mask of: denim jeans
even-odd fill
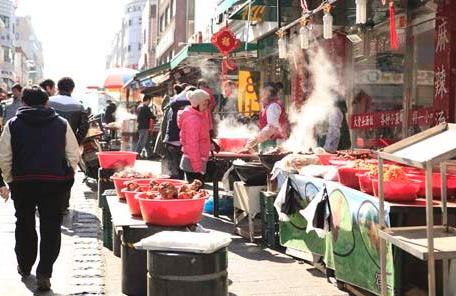
[[[153,156],[153,152],[152,148],[149,144],[150,138],[150,134],[148,129],[140,129],[139,131],[138,129],[139,136],[138,143],[137,141],[136,152],[138,153],[138,157],[139,156],[144,148],[146,149],[147,155],[149,158]]]

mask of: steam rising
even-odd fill
[[[311,74],[313,89],[311,95],[307,99],[304,104],[298,111],[296,107],[291,107],[289,111],[289,117],[292,127],[290,138],[282,145],[286,149],[295,152],[306,151],[316,146],[315,132],[314,129],[317,125],[327,120],[331,111],[335,108],[334,105],[341,93],[340,88],[340,84],[336,69],[325,53],[322,48],[318,47],[313,50],[308,51],[310,64],[308,66]]]
[[[239,122],[233,117],[228,117],[219,122],[218,127],[218,137],[223,138],[252,138],[257,135],[259,131],[258,126],[252,123],[250,124],[244,124]]]

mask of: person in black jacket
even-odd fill
[[[178,112],[186,107],[190,105],[190,101],[186,97],[187,92],[196,90],[196,88],[192,86],[186,86],[182,92],[178,93],[170,100],[169,109],[167,117],[167,126],[164,141],[166,148],[166,154],[165,156],[167,160],[168,168],[169,173],[172,179],[184,179],[184,172],[180,168],[180,163],[183,155],[181,150],[182,146],[180,139],[180,129],[178,128],[177,121]]]
[[[138,158],[140,156],[143,149],[146,149],[147,156],[149,159],[153,157],[153,150],[149,143],[150,139],[150,121],[156,119],[152,112],[149,106],[151,102],[152,97],[149,95],[145,95],[143,98],[142,103],[137,109],[137,118],[139,138],[137,143],[136,150],[138,154]]]
[[[16,242],[15,249],[18,265],[18,273],[23,277],[28,277],[36,260],[38,251],[38,237],[36,231],[35,212],[38,207],[40,223],[40,257],[36,272],[37,283],[39,290],[45,291],[50,289],[53,266],[60,252],[62,215],[61,210],[64,195],[71,187],[74,181],[74,176],[80,156],[76,138],[68,122],[56,114],[54,110],[46,106],[49,98],[46,92],[38,86],[23,89],[22,99],[24,106],[18,109],[17,115],[10,120],[5,127],[0,139],[0,165],[5,182],[9,185],[17,219],[15,233]]]
[[[50,107],[54,108],[57,114],[61,116],[67,120],[72,128],[72,129],[75,134],[79,144],[81,144],[85,138],[89,130],[88,115],[87,111],[81,103],[81,102],[71,96],[75,87],[75,83],[72,79],[68,77],[64,77],[58,81],[58,87],[59,95],[50,97],[49,102]]]
[[[105,117],[104,115],[105,123],[108,124],[116,121],[115,116],[115,114],[117,107],[111,100],[107,100],[106,102]]]
[[[66,119],[69,123],[77,139],[78,144],[81,145],[87,134],[89,129],[88,117],[88,113],[80,101],[72,97],[72,94],[75,87],[74,81],[68,77],[64,77],[58,81],[58,85],[59,95],[50,97],[49,102],[49,106],[55,109],[56,113]],[[66,194],[67,202],[64,203],[62,209],[62,213],[68,214],[69,203],[71,196],[71,188]]]

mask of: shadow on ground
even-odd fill
[[[27,288],[28,290],[32,292],[34,296],[65,296],[64,294],[54,293],[52,290],[52,288],[50,291],[42,292],[37,291],[36,278],[36,277],[32,275],[21,279],[23,280],[22,281]]]
[[[232,236],[232,242],[229,248],[230,252],[234,253],[242,257],[246,258],[250,260],[260,261],[264,260],[273,262],[282,263],[286,264],[295,262],[295,260],[289,257],[286,257],[281,254],[277,252],[271,252],[271,250],[263,248],[255,244],[248,242],[245,238],[238,236]],[[233,235],[233,228],[234,230],[233,222],[227,217],[215,218],[210,215],[204,215],[200,223],[204,228],[216,230],[222,232]]]

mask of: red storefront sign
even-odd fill
[[[453,68],[456,61],[456,20],[455,22],[456,1],[442,1],[438,5],[436,21],[436,30],[434,64],[434,100],[433,105],[435,113],[443,113],[443,116],[440,116],[435,123],[448,122],[455,119],[454,116],[455,93],[456,85],[455,86],[456,75]]]
[[[348,116],[348,124],[351,129],[359,129],[382,128],[395,127],[402,126],[403,120],[403,113],[401,109],[396,111],[383,112],[354,114]],[[410,111],[409,122],[409,126],[424,126],[433,125],[434,121],[442,120],[443,112],[434,112],[432,108],[414,109]]]

